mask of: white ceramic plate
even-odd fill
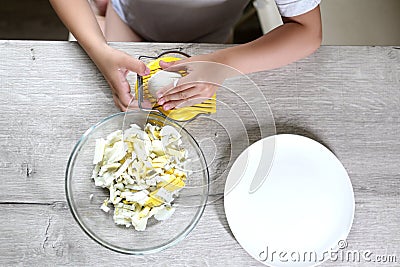
[[[330,258],[330,253],[342,247],[351,227],[354,215],[354,196],[352,186],[346,170],[334,154],[321,144],[311,139],[297,135],[283,134],[265,138],[253,144],[240,155],[233,165],[229,173],[225,187],[224,204],[228,222],[233,234],[242,247],[253,257],[264,264],[272,266],[315,266]]]

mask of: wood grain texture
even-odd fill
[[[205,140],[201,144],[214,160],[209,168],[215,180],[211,187],[212,199],[198,225],[188,237],[176,246],[156,255],[141,257],[122,255],[103,248],[85,235],[72,218],[65,201],[64,180],[67,161],[72,148],[83,133],[97,121],[118,111],[114,106],[108,86],[94,65],[76,43],[62,42],[38,42],[0,41],[0,213],[1,232],[0,239],[0,265],[32,266],[37,265],[108,266],[116,262],[133,266],[256,266],[260,265],[243,250],[231,235],[225,217],[222,198],[226,174],[225,169],[231,160],[227,133],[205,117],[201,120],[209,125],[202,128],[197,124],[188,125],[199,139]],[[293,133],[308,136],[326,145],[342,162],[349,174],[354,188],[356,203],[355,219],[348,240],[350,249],[369,250],[377,255],[394,254],[400,263],[400,156],[400,62],[400,49],[392,47],[327,47],[321,48],[310,57],[279,69],[251,74],[250,78],[257,84],[268,101],[274,116],[277,133]],[[207,53],[226,46],[209,44],[129,44],[113,43],[112,45],[136,57],[140,55],[156,55],[165,50],[177,48],[191,54]],[[250,137],[248,143],[254,142],[259,135],[252,115],[239,103],[240,116]],[[258,110],[267,110],[258,92],[249,90],[244,92]],[[371,263],[327,262],[322,266],[371,266]],[[238,100],[221,90],[218,97],[228,103],[237,104]],[[221,109],[216,118],[227,123],[233,119],[226,110]],[[218,150],[213,150],[213,142],[218,144]],[[383,266],[397,266],[393,262]]]

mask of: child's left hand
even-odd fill
[[[178,83],[175,86],[172,84],[163,88],[157,92],[158,104],[163,106],[163,110],[169,110],[175,108],[179,108],[200,103],[207,99],[211,98],[215,93],[217,89],[229,75],[228,74],[232,72],[232,68],[216,62],[211,54],[192,57],[184,60],[169,62],[160,61],[160,66],[165,70],[174,72],[183,71],[187,74],[179,79]]]

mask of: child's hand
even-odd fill
[[[139,74],[140,75],[148,75],[150,71],[143,62],[123,52],[106,45],[106,46],[96,52],[92,58],[95,63],[104,76],[111,88],[115,105],[123,111],[127,109],[132,98],[130,86],[126,78],[127,74],[131,71]],[[131,103],[130,107],[137,107],[137,100]]]
[[[169,110],[174,108],[178,108],[186,106],[191,106],[202,102],[207,99],[211,98],[215,93],[217,89],[227,77],[231,76],[232,72],[235,72],[230,67],[210,61],[212,55],[202,55],[183,60],[172,62],[168,62],[160,61],[160,66],[167,71],[184,71],[187,75],[179,79],[178,83],[175,86],[172,84],[162,89],[157,92],[158,104],[163,106],[163,110]]]

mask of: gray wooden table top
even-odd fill
[[[223,207],[224,180],[218,181],[211,190],[212,199],[195,229],[179,244],[160,253],[147,256],[133,256],[120,254],[104,248],[86,236],[71,216],[66,200],[64,188],[64,176],[68,158],[73,147],[84,131],[101,119],[116,112],[108,86],[95,66],[76,43],[61,42],[0,41],[0,226],[0,266],[66,265],[75,266],[109,266],[117,263],[122,266],[256,266],[261,265],[244,251],[230,233]],[[397,256],[397,263],[386,263],[382,266],[396,266],[400,261],[400,53],[399,47],[344,47],[326,46],[307,58],[279,69],[251,74],[250,78],[259,86],[269,103],[275,119],[277,133],[291,133],[305,135],[322,143],[334,152],[348,171],[354,189],[356,205],[354,222],[347,241],[350,250],[371,251],[373,256]],[[208,53],[225,45],[175,44],[116,44],[111,44],[134,56],[145,55],[156,55],[165,50],[179,48],[190,54]],[[322,266],[377,266],[376,262],[328,262]],[[210,172],[218,173],[221,167],[217,163]]]

